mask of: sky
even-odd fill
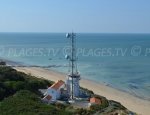
[[[73,31],[83,33],[150,33],[150,0],[0,0],[0,32],[68,32]]]

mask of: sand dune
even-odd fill
[[[83,87],[87,88],[94,91],[94,93],[101,95],[107,98],[107,99],[114,100],[119,102],[123,105],[130,110],[139,113],[137,114],[146,115],[150,115],[150,101],[144,100],[137,97],[133,96],[129,94],[115,89],[105,85],[96,83],[92,81],[84,79],[81,79],[80,85]],[[42,77],[46,79],[53,80],[51,81],[56,81],[60,79],[65,80],[65,75],[61,73],[44,69],[43,68],[29,67],[17,67],[14,69],[17,69],[19,71],[25,72],[25,73],[33,75],[41,78]]]

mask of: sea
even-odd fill
[[[105,33],[76,33],[75,40],[77,64],[77,68],[81,75],[81,79],[88,79],[98,83],[102,83],[106,85],[128,93],[143,99],[150,100],[150,34],[141,34]],[[70,55],[70,39],[66,37],[66,33],[0,33],[0,58],[3,59],[10,60],[19,64],[26,66],[38,66],[42,67],[67,74],[70,70],[68,61],[65,57],[66,55]]]

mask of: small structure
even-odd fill
[[[51,101],[57,101],[55,100],[60,99],[62,93],[61,90],[62,89],[65,87],[65,82],[61,81],[63,80],[58,80],[57,82],[52,85],[52,86],[48,88],[46,93],[44,94],[45,96],[43,99],[43,100],[48,102]]]
[[[100,105],[101,104],[102,104],[101,100],[99,98],[93,97],[89,99],[91,100],[90,101],[89,106],[96,104]]]
[[[43,99],[44,102],[50,103],[52,98],[52,96],[48,95],[46,95]]]
[[[6,62],[4,61],[0,61],[0,66],[6,66]]]

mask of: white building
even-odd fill
[[[58,98],[59,100],[62,92],[61,93],[61,89],[64,89],[65,87],[65,83],[61,80],[60,80],[58,81],[52,85],[52,86],[48,88],[46,93],[44,94],[45,96],[43,99],[43,101],[49,102],[52,101],[56,101]]]
[[[78,97],[80,96],[80,86],[79,85],[80,75],[78,74],[74,75],[73,77],[70,75],[67,76],[66,85],[67,85],[67,89],[69,96]],[[73,85],[72,86],[72,84],[73,84]]]
[[[47,95],[42,99],[44,102],[51,103],[52,96],[48,95]]]

